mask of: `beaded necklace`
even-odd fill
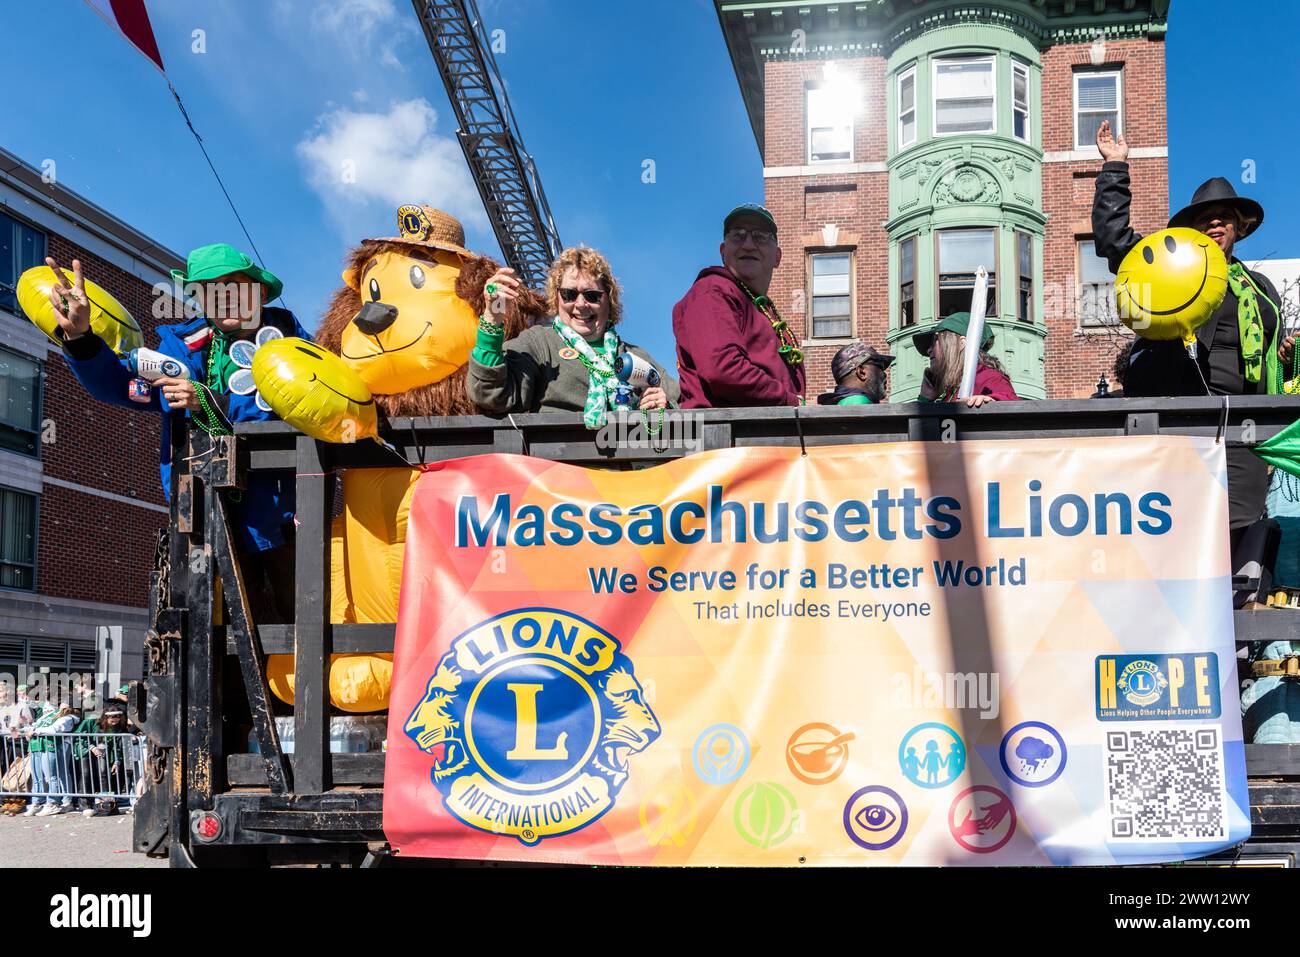
[[[743,280],[736,279],[741,288],[751,299],[754,305],[769,321],[778,339],[778,352],[786,363],[791,366],[800,366],[803,362],[803,354],[786,321],[782,318],[773,301],[768,296],[756,294]]]
[[[644,410],[638,410],[640,414],[648,434],[652,436],[658,435],[662,429],[666,416],[666,410],[661,407],[658,411],[658,422],[652,425],[650,417]],[[575,350],[577,357],[583,365],[587,369],[589,376],[595,376],[603,379],[607,377],[606,373],[594,367],[592,363],[580,352]]]

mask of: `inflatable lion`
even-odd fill
[[[341,357],[370,390],[381,412],[389,418],[475,414],[465,383],[469,355],[476,339],[477,321],[485,308],[483,286],[499,266],[494,260],[465,250],[463,226],[450,215],[427,206],[402,206],[398,211],[400,236],[365,240],[348,254],[341,286],[316,332],[316,343]],[[332,525],[332,621],[336,623],[383,623],[396,621],[410,499],[418,471],[408,468],[349,470],[342,475],[342,510]],[[330,672],[331,703],[345,711],[361,713],[386,709],[391,679],[391,655],[335,655]],[[502,317],[508,340],[546,313],[545,302],[527,289]],[[272,656],[267,665],[273,691],[287,703],[293,700],[293,656]]]

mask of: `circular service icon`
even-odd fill
[[[900,767],[905,777],[912,783],[923,788],[935,789],[948,786],[959,778],[966,765],[966,749],[959,735],[951,728],[941,722],[926,722],[911,729],[900,742],[898,756]]]
[[[750,747],[744,733],[736,726],[724,722],[707,727],[697,738],[693,748],[692,759],[695,772],[706,784],[721,786],[734,782],[744,774],[750,759]]]
[[[791,792],[781,785],[773,782],[760,782],[747,787],[738,797],[733,812],[733,823],[739,835],[747,842],[762,849],[774,848],[787,840],[794,832],[797,819],[797,805]]]
[[[962,848],[973,853],[992,853],[1005,845],[1014,834],[1017,820],[1014,806],[1008,795],[991,786],[977,785],[964,790],[957,795],[950,808],[948,820],[951,835]]]
[[[802,782],[812,784],[827,784],[838,778],[847,764],[849,753],[848,743],[856,737],[852,732],[842,733],[832,725],[820,722],[812,722],[797,729],[787,743],[786,762],[792,774]]]
[[[1025,721],[1010,729],[1001,742],[999,754],[1001,765],[1008,778],[1015,783],[1027,787],[1043,787],[1055,781],[1064,770],[1068,755],[1065,743],[1060,734],[1048,724],[1037,721]]]
[[[867,850],[880,851],[894,846],[902,837],[906,830],[908,822],[908,811],[901,796],[886,786],[872,785],[860,789],[848,799],[843,812],[843,825],[850,839]]]

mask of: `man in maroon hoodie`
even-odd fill
[[[676,339],[682,408],[801,405],[805,382],[803,359],[797,340],[767,295],[774,270],[782,260],[773,215],[760,205],[744,205],[733,210],[724,221],[724,237],[720,249],[723,266],[706,267],[673,311],[673,326]]]

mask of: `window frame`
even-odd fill
[[[840,125],[847,126],[848,134],[847,138],[848,156],[823,159],[819,159],[814,156],[813,143],[813,118],[812,99],[815,94],[828,88],[825,84],[805,85],[805,94],[804,99],[806,159],[809,166],[854,162],[856,129],[853,115],[848,115],[846,123]],[[841,128],[833,125],[832,130]],[[824,129],[827,127],[817,127],[817,129]]]
[[[1016,301],[1015,320],[1032,325],[1034,323],[1035,279],[1034,267],[1035,261],[1034,233],[1016,227],[1013,231],[1013,241],[1015,248],[1016,283],[1015,292]],[[1030,273],[1027,277],[1021,270],[1021,240],[1027,241],[1029,247],[1028,256]],[[1021,315],[1022,296],[1027,292],[1025,314]],[[1028,281],[1028,290],[1023,288]]]
[[[30,567],[31,583],[30,587],[24,587],[0,584],[0,591],[14,591],[33,594],[38,592],[40,583],[38,579],[39,538],[41,495],[36,493],[0,484],[0,515],[3,509],[3,497],[5,493],[24,496],[32,499],[32,522],[31,529],[32,547],[31,551],[32,559],[30,564],[5,559],[0,551],[0,569],[7,567]],[[3,533],[0,529],[0,543],[3,539]]]
[[[1075,236],[1075,305],[1076,327],[1080,332],[1110,331],[1122,326],[1114,301],[1114,281],[1116,277],[1112,274],[1108,283],[1085,283],[1083,275],[1083,262],[1082,245],[1093,244],[1096,257],[1095,236]],[[1108,307],[1108,317],[1101,321],[1085,319],[1083,306],[1085,285],[1092,287],[1109,286],[1109,293],[1105,298]]]
[[[1013,59],[1012,64],[1011,98],[1012,112],[1012,126],[1010,132],[1013,139],[1028,144],[1032,142],[1032,122],[1030,72],[1028,65]],[[1015,81],[1018,74],[1024,76],[1025,86],[1024,118],[1025,134],[1022,138],[1015,133],[1016,116],[1019,111],[1016,100],[1015,87]]]
[[[932,83],[930,100],[932,116],[932,136],[937,137],[984,135],[996,135],[998,131],[997,114],[998,101],[997,90],[997,70],[998,56],[993,53],[976,53],[944,56],[934,58],[932,62]],[[970,130],[946,132],[939,132],[938,83],[939,68],[944,65],[958,62],[987,62],[990,66],[991,89],[990,126],[985,130]],[[959,97],[954,99],[985,99],[981,97]]]
[[[919,248],[919,235],[913,235],[898,241],[898,282],[899,308],[897,328],[902,329],[917,325],[916,307],[917,295],[917,276],[918,268],[917,255]],[[912,275],[910,280],[905,280],[903,276],[903,248],[910,244],[912,251]],[[904,303],[911,302],[910,320],[905,321]],[[907,285],[911,286],[911,297],[905,297],[903,288]]]
[[[12,349],[0,344],[0,354],[7,353],[22,360],[33,363],[36,367],[33,401],[33,410],[34,426],[30,430],[0,416],[0,430],[7,430],[20,435],[30,435],[32,451],[25,451],[0,444],[0,451],[40,460],[42,451],[41,432],[43,408],[44,362],[32,356]]]
[[[15,244],[13,248],[16,253],[17,245],[16,239],[19,228],[28,230],[38,236],[42,247],[32,266],[42,265],[49,252],[49,232],[12,214],[7,208],[0,208],[0,228],[5,228],[6,219],[12,232],[11,242]],[[19,277],[17,272],[13,277],[14,287],[0,281],[0,293],[7,292],[14,297],[12,308],[0,298],[0,311],[9,313],[21,319],[27,319],[16,297],[16,283]]]
[[[919,87],[917,83],[917,64],[913,63],[905,69],[897,74],[896,91],[897,134],[898,150],[902,150],[916,144],[919,140],[919,108],[918,97]],[[904,142],[903,123],[905,114],[902,95],[904,81],[911,79],[913,94],[911,111],[906,111],[912,115],[912,138],[908,141]]]
[[[1073,135],[1076,150],[1089,149],[1097,149],[1095,142],[1082,143],[1078,142],[1080,113],[1079,96],[1079,80],[1084,77],[1114,76],[1116,80],[1116,122],[1112,132],[1117,138],[1124,133],[1125,124],[1124,105],[1124,65],[1116,64],[1099,68],[1079,69],[1074,70],[1072,79],[1073,91],[1072,113]],[[1103,111],[1087,111],[1094,114]]]
[[[990,271],[993,310],[986,312],[986,318],[993,319],[1000,318],[1000,311],[998,295],[998,276],[1000,272],[1000,253],[1001,227],[995,223],[988,225],[968,225],[948,227],[934,230],[934,274],[935,280],[934,291],[935,321],[943,319],[942,300],[942,269],[941,236],[946,233],[988,231],[992,232],[992,246],[994,254],[994,269]],[[969,303],[964,308],[969,309]]]
[[[806,334],[809,340],[837,340],[853,338],[856,325],[856,266],[855,248],[827,248],[829,249],[808,250],[806,254],[808,285],[808,301]],[[814,260],[819,258],[844,257],[848,259],[848,290],[847,295],[849,311],[847,317],[849,328],[847,335],[817,334],[817,319],[814,314],[817,297],[815,286]],[[821,321],[840,322],[845,321],[845,316]],[[841,298],[827,295],[821,298]]]

